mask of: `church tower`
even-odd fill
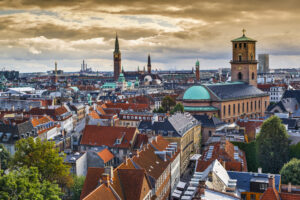
[[[231,41],[232,43],[233,53],[231,62],[231,81],[242,81],[247,83],[251,85],[257,86],[257,61],[255,56],[256,54],[256,40],[254,40],[245,36],[245,31],[243,28],[243,33],[242,37],[237,38]]]
[[[115,45],[115,49],[113,53],[114,65],[114,79],[117,80],[121,72],[121,53],[119,49],[118,35],[116,33]]]
[[[148,54],[148,63],[147,64],[148,74],[151,74],[151,61],[150,54]]]
[[[197,60],[195,65],[196,69],[196,82],[200,82],[200,65],[199,60]]]

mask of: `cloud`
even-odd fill
[[[44,69],[53,64],[53,60],[60,60],[66,70],[73,70],[80,60],[87,59],[95,66],[101,66],[101,69],[112,69],[112,53],[114,46],[115,33],[118,32],[122,56],[122,63],[130,70],[135,70],[138,65],[144,66],[147,54],[151,53],[154,63],[161,68],[167,69],[175,66],[190,69],[196,59],[200,58],[203,68],[217,66],[229,67],[229,62],[231,55],[231,45],[230,40],[241,35],[241,28],[247,28],[247,36],[257,39],[257,53],[270,53],[272,59],[285,58],[285,66],[294,65],[299,59],[300,28],[298,24],[300,17],[300,2],[295,0],[279,0],[267,1],[254,0],[250,1],[230,0],[203,0],[199,1],[163,0],[158,3],[150,0],[64,0],[0,0],[0,66],[6,64],[19,66],[23,64],[40,66],[34,69]],[[271,62],[274,67],[280,67],[283,62]]]

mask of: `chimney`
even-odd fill
[[[275,188],[275,178],[273,174],[270,174],[268,178],[269,181],[268,186],[268,187]]]
[[[288,193],[291,193],[292,191],[292,186],[290,181],[288,184]]]
[[[136,157],[139,157],[139,150],[137,150],[136,153]]]
[[[262,168],[260,168],[262,167],[258,168],[258,173],[261,174],[262,172]]]
[[[109,174],[103,173],[102,176],[102,181],[99,183],[103,182],[107,187],[110,185],[110,181]]]
[[[109,178],[112,179],[113,179],[113,167],[111,166],[106,166],[104,169],[104,173],[107,174],[108,174]]]

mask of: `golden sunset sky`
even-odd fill
[[[33,72],[50,70],[54,68],[54,61],[58,62],[59,68],[65,71],[78,71],[83,58],[93,70],[106,71],[112,70],[112,54],[114,46],[115,34],[118,33],[122,58],[122,64],[125,70],[136,70],[139,65],[141,69],[146,65],[148,52],[151,54],[153,69],[168,70],[191,69],[199,58],[201,69],[214,69],[230,66],[229,62],[231,58],[231,44],[230,40],[242,36],[241,30],[245,27],[247,36],[257,40],[257,53],[270,53],[270,68],[300,67],[300,1],[294,0],[250,0],[246,1],[242,0],[168,0],[162,1],[150,0],[14,0],[0,0],[0,67],[23,72]]]

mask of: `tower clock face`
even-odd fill
[[[116,58],[118,58],[118,55],[116,54],[113,56]]]
[[[238,70],[241,70],[243,68],[240,66],[239,65]]]

